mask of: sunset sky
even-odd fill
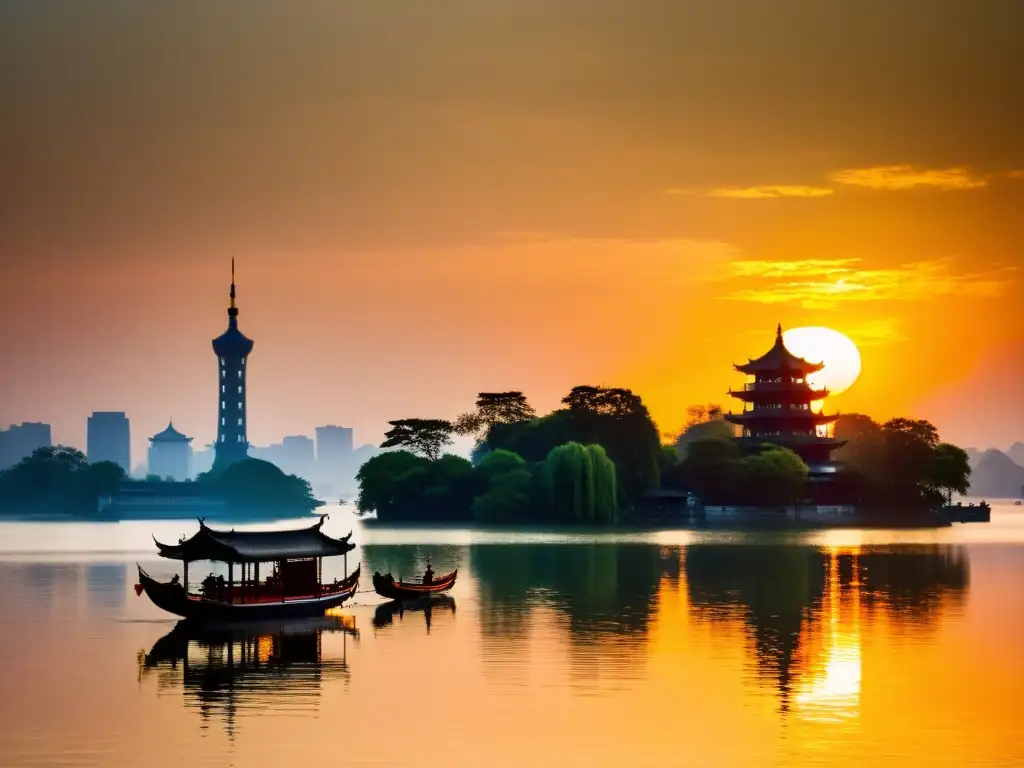
[[[456,416],[483,390],[522,389],[542,412],[578,383],[630,387],[644,398],[663,432],[676,432],[692,402],[726,402],[725,389],[742,381],[731,365],[766,351],[777,326],[825,325],[846,333],[862,348],[863,376],[832,409],[930,418],[946,438],[966,446],[1003,447],[1024,438],[1024,140],[1024,90],[1018,82],[1024,3],[924,0],[902,2],[571,0],[406,0],[148,4],[95,0],[89,3],[6,2],[0,5],[0,327],[0,426],[24,420],[50,421],[57,441],[84,446],[86,416],[93,410],[126,410],[132,420],[134,460],[169,417],[201,445],[216,434],[217,370],[209,340],[224,330],[231,257],[237,258],[240,328],[256,342],[249,374],[249,438],[260,445],[331,422],[355,427],[357,443],[379,442],[390,418]]]

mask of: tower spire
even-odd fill
[[[231,274],[230,299],[230,305],[228,310],[229,320],[232,324],[237,321],[238,311],[236,304],[235,268],[235,261],[232,257],[231,264]]]
[[[781,324],[780,322],[777,326],[777,340],[781,341],[783,333]]]

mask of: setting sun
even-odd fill
[[[861,358],[858,348],[850,338],[836,330],[825,327],[803,327],[784,331],[783,338],[785,345],[793,354],[815,363],[824,363],[824,369],[807,377],[811,385],[827,387],[831,394],[838,394],[850,388],[857,380],[861,371]]]

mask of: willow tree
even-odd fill
[[[556,519],[580,523],[610,523],[616,520],[616,489],[615,466],[601,446],[595,445],[584,446],[578,443],[570,442],[552,449],[545,462],[545,479],[550,507]]]
[[[595,522],[609,524],[617,522],[617,499],[616,470],[614,462],[610,459],[602,446],[596,444],[587,446],[586,450],[590,454],[592,462],[593,518]]]

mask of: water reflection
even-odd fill
[[[486,673],[501,684],[525,689],[531,684],[524,673],[526,655],[534,648],[567,645],[569,676],[574,688],[607,693],[642,676],[648,631],[657,608],[658,587],[664,578],[678,578],[678,557],[651,545],[590,543],[565,545],[544,544],[511,546],[478,545],[470,547],[470,565],[478,584],[481,644]]]
[[[912,627],[918,632],[934,627],[943,613],[961,608],[969,581],[968,555],[959,547],[937,545],[862,552],[858,548],[821,550],[795,546],[695,545],[685,550],[685,569],[690,610],[696,620],[716,625],[741,623],[751,642],[755,678],[775,686],[783,713],[795,709],[798,715],[809,720],[836,721],[856,717],[860,702],[862,625],[888,623],[896,636]]]
[[[276,716],[290,711],[307,712],[316,711],[323,684],[332,681],[348,683],[347,636],[359,637],[354,618],[341,613],[314,619],[224,625],[220,627],[197,628],[180,621],[172,631],[157,641],[148,653],[139,652],[139,682],[151,675],[155,676],[158,694],[182,687],[186,705],[198,709],[204,729],[212,716],[221,719],[229,736],[234,736],[237,715],[246,710],[256,712],[271,710]],[[324,659],[323,638],[325,633],[342,633],[341,657]]]
[[[369,586],[373,572],[390,573],[398,580],[414,580],[422,575],[429,557],[436,573],[441,574],[447,573],[459,567],[465,552],[465,548],[451,545],[380,545],[366,544],[362,550],[365,583]]]
[[[426,633],[430,633],[435,612],[443,614],[448,613],[454,615],[456,608],[455,599],[446,594],[417,600],[391,601],[378,606],[375,610],[373,621],[373,626],[378,629],[383,628],[393,623],[396,615],[402,621],[406,612],[411,612],[415,614],[422,614],[425,623]]]

